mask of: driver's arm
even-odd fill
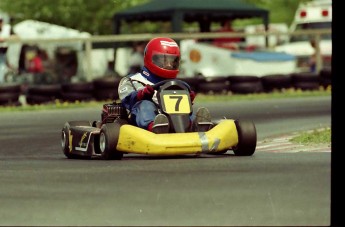
[[[120,82],[118,89],[118,91],[119,97],[122,103],[126,108],[130,110],[136,102],[137,102],[144,99],[152,99],[153,96],[155,91],[154,91],[153,87],[149,85],[145,85],[138,81],[132,80],[129,78],[123,78]]]

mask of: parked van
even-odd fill
[[[314,0],[309,2],[300,4],[295,14],[294,20],[290,27],[291,32],[314,29],[332,29],[332,0]],[[315,53],[316,55],[315,46],[315,41],[311,35],[298,35],[290,37],[290,42],[284,45],[278,46],[274,50],[294,54],[297,58],[297,63],[298,71],[302,72],[309,71],[315,71]],[[322,58],[322,67],[331,67],[332,51],[332,39],[331,34],[321,35],[320,46],[320,51]]]

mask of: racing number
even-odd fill
[[[172,99],[176,99],[175,110],[177,113],[179,110],[179,105],[183,97],[181,96],[171,96],[168,98]]]
[[[180,95],[164,95],[163,97],[165,105],[166,111],[166,112],[171,114],[182,113],[190,113],[190,105],[188,100],[188,96],[184,94]]]

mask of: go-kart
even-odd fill
[[[175,80],[165,80],[152,86],[157,92],[158,105],[160,112],[167,116],[171,127],[169,133],[157,134],[138,127],[130,123],[129,118],[129,114],[119,101],[104,104],[101,116],[101,121],[72,121],[66,122],[62,130],[61,144],[63,152],[67,158],[81,158],[122,159],[124,154],[166,155],[186,155],[193,154],[198,155],[203,153],[212,154],[222,154],[231,149],[236,156],[250,156],[254,154],[256,148],[257,138],[256,129],[253,121],[246,121],[230,119],[223,119],[213,123],[208,129],[201,131],[191,131],[190,122],[190,116],[193,111],[189,85],[183,81],[174,79]]]

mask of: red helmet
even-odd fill
[[[179,71],[180,56],[180,52],[178,44],[172,39],[168,38],[158,37],[153,39],[149,41],[145,48],[144,55],[144,64],[147,69],[151,72],[157,76],[164,78],[172,79],[176,78]]]

